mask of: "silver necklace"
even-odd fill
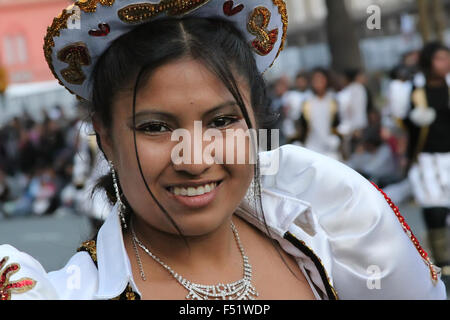
[[[184,287],[189,291],[185,299],[200,300],[253,300],[259,295],[251,282],[252,278],[252,268],[245,253],[239,237],[238,232],[232,221],[231,223],[231,227],[243,259],[244,273],[244,277],[241,279],[235,282],[227,284],[219,283],[215,285],[203,285],[194,283],[187,280],[177,273],[169,266],[160,260],[160,259],[147,249],[137,237],[134,230],[133,221],[131,221],[131,226],[133,245],[136,255],[142,279],[145,281],[145,275],[139,253],[137,249],[136,244],[140,247],[151,257],[162,266]]]

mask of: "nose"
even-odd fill
[[[208,145],[212,142],[203,141],[203,133],[201,121],[194,121],[194,128],[190,128],[190,130],[182,129],[178,132],[175,132],[171,139],[179,141],[172,150],[171,155],[171,159],[173,166],[176,171],[184,171],[192,176],[196,176],[200,175],[209,169],[216,161],[215,157],[216,153],[215,149],[208,148]]]

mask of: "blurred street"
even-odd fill
[[[82,242],[88,240],[92,231],[89,220],[86,216],[76,215],[68,211],[59,211],[52,216],[38,217],[20,217],[0,220],[0,243],[5,244],[10,244],[18,249],[31,255],[42,264],[46,271],[53,271],[62,268],[68,261]]]

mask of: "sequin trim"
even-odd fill
[[[260,7],[256,7],[250,15],[249,20],[247,26],[248,31],[252,34],[256,36],[256,40],[252,41],[252,45],[258,54],[264,56],[270,53],[273,49],[276,42],[278,38],[278,29],[267,30],[271,17],[271,12],[267,8],[259,6]]]
[[[82,70],[82,66],[87,66],[91,64],[91,59],[88,50],[87,46],[82,42],[78,42],[69,45],[58,51],[57,58],[61,61],[66,63],[70,66],[60,71],[62,77],[69,83],[73,84],[80,85],[86,80],[86,76]]]
[[[57,74],[52,62],[52,51],[55,45],[54,38],[60,36],[60,31],[67,28],[67,20],[74,14],[73,9],[74,5],[76,5],[84,12],[96,12],[97,4],[99,3],[105,6],[112,6],[115,1],[113,0],[78,0],[75,4],[71,5],[62,11],[62,13],[55,18],[52,23],[47,29],[47,33],[44,39],[44,55],[51,71],[54,76],[58,81],[60,85],[64,86],[68,91],[76,96],[78,100],[84,100],[84,98],[78,95],[65,85]],[[278,57],[284,47],[287,35],[288,21],[287,9],[284,0],[272,0],[275,6],[277,6],[279,14],[281,15],[283,26],[283,32],[280,47],[275,58],[269,67],[270,68]],[[165,1],[183,1],[181,0],[162,0]],[[206,2],[211,0],[196,0],[201,2],[205,1]],[[185,13],[191,12],[184,8]],[[197,7],[191,10],[191,11],[197,9]]]
[[[283,51],[287,36],[288,22],[288,17],[286,3],[282,0],[273,0],[274,5],[278,6],[278,11],[281,16],[282,21],[283,25],[283,32],[281,40],[281,44],[276,56],[275,57],[269,68],[272,66],[282,51]]]
[[[438,282],[438,275],[436,270],[427,253],[421,246],[418,240],[414,235],[410,227],[404,218],[401,214],[398,208],[386,194],[382,189],[378,187],[375,183],[371,182],[374,187],[381,193],[393,211],[401,224],[404,231],[408,236],[421,256],[424,261],[427,265],[430,271],[430,274],[435,286]]]
[[[141,300],[141,298],[139,294],[133,291],[133,290],[130,284],[129,283],[123,293],[116,297],[111,299],[112,300]]]
[[[159,4],[147,3],[131,4],[119,10],[118,15],[121,20],[126,23],[140,23],[146,21],[159,15],[165,13],[169,16],[181,16],[197,9],[210,1],[211,0],[162,0]]]
[[[10,277],[15,273],[17,273],[20,269],[20,265],[16,263],[12,263],[7,266],[2,270],[3,267],[6,263],[10,257],[4,257],[0,262],[0,269],[1,270],[0,277],[0,300],[11,300],[11,296],[13,293],[16,294],[24,293],[30,290],[35,287],[37,281],[30,278],[22,278],[16,281],[10,281]]]
[[[82,244],[77,250],[77,252],[85,251],[88,252],[92,259],[95,264],[97,265],[97,260],[96,241],[94,240],[90,240],[82,243]]]
[[[104,6],[111,6],[114,4],[115,0],[79,0],[75,3],[82,11],[87,12],[95,12],[97,8],[97,4],[99,3]]]
[[[54,68],[52,60],[52,51],[55,45],[54,38],[60,36],[60,31],[67,28],[67,23],[69,18],[74,14],[73,9],[73,4],[66,9],[63,10],[61,14],[54,19],[51,26],[47,28],[47,33],[44,39],[44,55],[51,71],[54,76],[58,81],[60,85],[64,86],[69,92],[75,95],[80,99],[83,99],[77,95],[73,91],[66,87],[66,85],[61,81]]]

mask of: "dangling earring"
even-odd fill
[[[124,204],[122,203],[120,195],[119,188],[117,181],[116,174],[112,161],[109,161],[110,168],[113,179],[113,183],[116,195],[117,203],[118,201],[118,210],[120,218],[121,219],[123,228],[126,229],[127,227],[124,214],[125,209],[126,209]]]

